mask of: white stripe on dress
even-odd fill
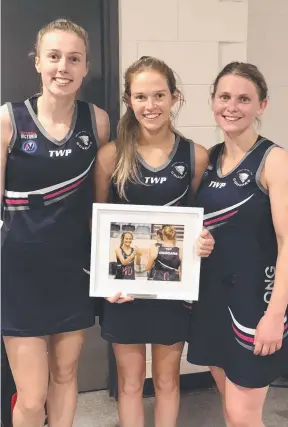
[[[254,194],[253,194],[246,199],[240,202],[239,203],[229,207],[222,209],[218,211],[214,212],[204,215],[204,220],[215,217],[219,215],[234,209],[242,205],[252,198]]]
[[[64,182],[40,189],[27,192],[23,192],[9,191],[5,190],[5,193],[4,193],[7,198],[26,198],[31,194],[46,194],[52,191],[60,189],[66,186],[75,182],[81,178],[86,174],[87,174],[94,162],[95,158],[94,158],[86,170],[82,173],[74,178],[71,179]]]

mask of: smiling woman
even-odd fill
[[[255,121],[259,120],[267,105],[268,90],[264,77],[254,64],[233,62],[224,67],[215,80],[212,93],[212,107],[215,118],[224,135],[224,142],[211,148],[210,161],[197,195],[197,205],[205,208],[204,225],[210,229],[216,241],[215,250],[202,266],[201,273],[199,301],[193,306],[193,318],[191,323],[188,359],[193,364],[209,366],[223,398],[227,425],[254,427],[264,427],[262,419],[263,406],[269,385],[280,375],[287,372],[288,348],[288,287],[287,283],[288,235],[288,153],[267,138],[258,134],[255,127]]]
[[[151,57],[143,57],[131,65],[125,73],[125,90],[123,99],[128,108],[119,123],[116,141],[101,148],[98,153],[96,167],[96,202],[107,202],[111,185],[113,203],[147,205],[188,206],[191,193],[196,191],[208,161],[207,150],[182,136],[174,128],[172,122],[172,108],[181,107],[184,99],[176,84],[176,78],[171,68],[161,60]],[[153,377],[156,399],[155,426],[176,427],[179,404],[179,368],[184,342],[187,338],[189,326],[190,310],[183,301],[130,299],[118,293],[104,302],[101,324],[101,333],[103,338],[113,343],[117,366],[119,398],[119,417],[121,426],[144,426],[144,415],[142,397],[145,374],[145,343],[152,343]],[[169,243],[166,239],[166,250],[152,251],[144,270],[153,270],[149,277],[153,278],[155,270],[160,278],[168,280],[171,276],[179,281],[181,256],[179,248],[174,249],[174,237]],[[126,255],[118,250],[118,259],[122,253],[122,263],[131,263],[134,257],[137,265],[137,255],[142,255],[141,250],[131,253],[129,238],[126,242]],[[213,247],[213,239],[207,234],[204,247],[205,256],[209,255]],[[165,228],[166,235],[175,231]],[[160,262],[166,265],[160,270]],[[119,291],[121,291],[121,281],[119,280]],[[174,272],[170,277],[171,267]]]
[[[86,31],[76,24],[70,21],[64,20],[57,20],[44,27],[38,34],[35,47],[36,55],[36,59],[35,63],[36,69],[41,75],[42,83],[50,92],[56,94],[60,91],[68,95],[70,93],[74,94],[79,88],[83,79],[87,75],[88,69],[88,51],[89,47],[88,38]],[[59,31],[61,35],[59,38]]]
[[[84,330],[95,323],[94,303],[89,297],[89,278],[82,268],[89,262],[90,238],[89,224],[93,199],[92,178],[95,156],[100,145],[107,142],[109,131],[109,120],[107,114],[97,106],[76,100],[76,95],[88,70],[88,36],[84,29],[70,21],[61,18],[45,26],[38,34],[36,46],[35,68],[41,76],[42,93],[28,99],[24,102],[8,103],[1,108],[1,162],[3,210],[4,214],[1,232],[2,316],[2,332],[7,353],[17,390],[17,401],[13,413],[13,426],[17,427],[25,425],[36,427],[43,425],[45,401],[48,397],[49,424],[71,427],[75,410],[77,391],[77,364],[84,338]],[[47,350],[44,336],[48,336],[49,353],[47,361]]]

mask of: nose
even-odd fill
[[[148,97],[146,103],[146,109],[149,110],[153,110],[155,105],[153,97]]]
[[[68,64],[68,60],[63,56],[58,63],[58,68],[59,72],[63,73],[67,72]]]
[[[227,109],[229,112],[233,112],[237,111],[237,100],[233,98],[230,98],[227,104]]]

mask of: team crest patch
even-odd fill
[[[251,182],[251,177],[252,179],[253,174],[250,170],[246,169],[242,169],[242,170],[236,172],[236,177],[233,178],[233,181],[235,185],[239,187],[243,187],[247,185]]]
[[[184,162],[175,162],[171,167],[171,174],[178,179],[182,179],[187,175],[188,167]]]
[[[28,154],[33,154],[37,151],[38,147],[38,145],[36,141],[34,140],[27,140],[23,141],[21,149],[22,149],[22,151]]]
[[[76,143],[81,149],[86,150],[90,148],[92,144],[92,139],[90,134],[86,131],[80,131],[76,136]]]
[[[211,164],[209,164],[206,169],[202,177],[203,180],[207,178],[210,170],[211,172],[213,169],[213,165]]]

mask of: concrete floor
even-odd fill
[[[219,396],[215,388],[207,390],[199,390],[183,394],[181,398],[181,406],[178,427],[224,427]],[[106,391],[98,391],[100,392],[84,393],[79,395],[78,404],[75,422],[73,427],[118,427],[117,419],[117,406],[115,400],[110,398]],[[265,407],[265,427],[288,427],[288,389],[280,388],[271,388],[269,392]],[[153,398],[146,398],[144,401],[146,417],[146,427],[153,427]]]

